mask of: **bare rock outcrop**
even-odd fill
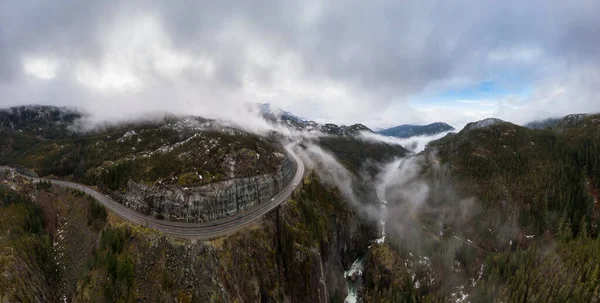
[[[259,175],[251,177],[231,179],[196,187],[184,187],[173,185],[146,185],[130,180],[124,193],[116,193],[118,201],[139,212],[165,220],[184,222],[205,222],[235,215],[240,212],[259,204],[267,202],[290,182],[295,172],[295,166],[291,159],[286,158],[275,173]]]

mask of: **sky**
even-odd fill
[[[209,118],[244,119],[245,104],[267,102],[311,120],[344,124],[363,123],[372,128],[390,127],[398,124],[442,121],[457,126],[492,116],[517,123],[575,113],[600,113],[600,1],[361,1],[345,0],[251,1],[235,0],[213,1],[64,1],[26,1],[0,1],[0,107],[28,104],[44,104],[77,107],[102,119],[127,118],[149,112],[202,115]]]

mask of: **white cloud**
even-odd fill
[[[49,80],[55,77],[58,71],[59,66],[58,62],[54,59],[48,57],[38,56],[31,57],[26,57],[22,59],[22,63],[24,72],[29,75],[36,77],[36,78]]]
[[[80,84],[92,90],[109,94],[114,93],[123,93],[138,92],[143,88],[144,84],[127,66],[117,63],[108,63],[101,65],[96,65],[86,62],[80,62],[74,71],[75,77]]]
[[[168,111],[238,119],[244,116],[237,114],[245,103],[266,101],[315,121],[343,124],[362,122],[373,128],[409,123],[446,122],[456,127],[474,120],[495,116],[517,122],[532,118],[581,112],[600,111],[597,100],[598,41],[594,35],[599,23],[597,4],[573,5],[554,3],[544,5],[544,14],[539,14],[540,5],[510,0],[508,4],[461,1],[451,4],[435,4],[417,1],[400,4],[392,2],[377,3],[334,1],[293,1],[282,3],[211,2],[199,1],[183,5],[150,1],[138,2],[99,2],[92,5],[64,5],[58,0],[52,3],[11,2],[0,13],[0,106],[33,103],[79,106],[95,113],[126,116],[145,111]],[[492,99],[460,100],[454,104],[432,103],[414,96],[438,96],[444,92],[460,90],[496,78],[507,79],[506,91],[532,90],[530,97],[504,96]]]
[[[442,138],[454,131],[448,131],[437,134],[429,136],[415,136],[408,138],[399,138],[395,137],[385,136],[378,134],[367,132],[361,132],[360,136],[363,140],[372,141],[377,141],[384,142],[390,144],[394,144],[399,145],[403,147],[409,151],[415,153],[419,153],[424,150],[431,141],[437,140]]]
[[[474,100],[458,99],[460,100],[456,100],[456,102],[460,103],[476,105],[481,106],[486,106],[488,107],[497,105],[497,102],[493,100],[486,99],[478,100]]]

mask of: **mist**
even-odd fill
[[[359,138],[371,142],[382,142],[390,144],[400,145],[412,153],[417,154],[425,150],[429,142],[437,140],[442,138],[454,131],[447,131],[435,135],[429,136],[415,136],[408,138],[400,138],[385,136],[379,134],[368,132],[361,132],[358,137]]]
[[[299,149],[299,153],[307,168],[312,169],[316,172],[320,180],[329,185],[338,188],[345,199],[350,202],[350,206],[366,219],[370,221],[375,221],[379,219],[380,211],[378,203],[369,203],[369,201],[361,201],[355,190],[355,182],[364,182],[357,180],[358,176],[355,176],[351,173],[330,153],[324,150],[319,146],[310,142],[304,142],[305,148]]]

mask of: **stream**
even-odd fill
[[[391,162],[386,166],[380,178],[381,181],[376,190],[376,194],[379,201],[381,210],[380,212],[381,238],[375,239],[374,243],[381,244],[385,242],[385,225],[388,216],[387,203],[385,197],[385,193],[388,177],[390,173],[399,167],[403,160],[402,159]],[[365,255],[359,256],[353,263],[348,271],[344,272],[344,278],[346,279],[348,287],[348,294],[344,302],[347,303],[356,303],[359,298],[358,290],[362,282],[362,278],[364,267],[366,252]]]
[[[347,303],[356,303],[358,299],[358,288],[361,283],[362,285],[362,277],[364,266],[364,261],[365,263],[364,257],[361,256],[354,261],[349,270],[344,273],[344,278],[345,276],[348,286],[348,294],[344,302]]]

